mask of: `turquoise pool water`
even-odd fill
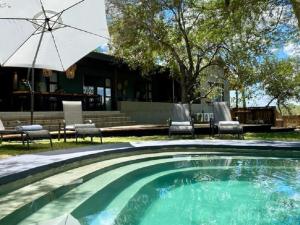
[[[136,193],[127,200],[124,199],[126,194],[120,193],[108,201],[128,201],[121,210],[115,204],[110,205],[107,201],[107,206],[97,212],[96,208],[100,201],[105,202],[95,196],[76,210],[74,215],[78,217],[81,223],[86,225],[107,224],[118,224],[122,225],[129,224],[151,225],[162,224],[171,225],[221,224],[300,224],[300,174],[298,162],[292,160],[240,159],[224,160],[196,161],[183,161],[154,166],[155,174],[150,176],[153,172],[145,170],[137,177],[127,178],[128,185],[123,192],[130,192],[134,184],[145,180]],[[111,194],[105,193],[106,198]]]
[[[69,212],[83,225],[200,225],[229,225],[233,224],[254,225],[280,224],[300,225],[300,162],[294,159],[231,157],[185,157],[178,156],[170,158],[153,159],[129,164],[97,176],[80,185],[49,204],[31,216],[31,220],[44,214],[50,214],[55,215],[64,209]],[[83,195],[92,189],[94,193],[87,196]],[[114,175],[116,177],[108,182]],[[27,224],[26,221],[20,224]]]

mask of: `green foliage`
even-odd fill
[[[291,115],[300,115],[300,105],[290,104],[288,106],[288,110],[284,108],[282,110],[282,115],[286,116]]]
[[[243,100],[243,107],[246,107],[246,99],[252,98],[256,93],[252,86],[260,82],[258,66],[259,67],[263,58],[273,54],[271,51],[275,46],[279,46],[298,37],[296,27],[290,25],[290,21],[293,17],[291,14],[291,5],[286,1],[275,0],[273,1],[251,1],[252,5],[237,0],[235,1],[231,1],[231,12],[236,13],[238,8],[238,14],[233,17],[235,21],[238,21],[237,25],[232,26],[234,35],[225,40],[226,50],[222,52],[222,56],[227,68],[227,78],[232,89],[241,94],[242,98],[236,98],[236,105],[239,105],[239,100]]]
[[[133,1],[124,1],[110,0],[112,12],[118,11],[120,14],[111,13],[112,22],[110,28],[112,36],[112,48],[115,54],[123,58],[133,67],[139,66],[146,73],[152,70],[158,64],[162,65],[170,69],[173,76],[180,82],[183,94],[182,97],[184,101],[188,100],[186,96],[193,94],[194,84],[202,70],[211,65],[214,57],[220,48],[225,37],[227,24],[224,18],[224,5],[222,1],[199,1],[195,0],[183,1],[168,1],[142,0],[137,2]]]
[[[146,74],[154,69],[159,65],[170,70],[171,74],[181,84],[182,101],[187,102],[194,99],[199,95],[203,95],[202,90],[200,90],[209,78],[204,71],[208,67],[218,64],[216,56],[221,57],[229,69],[231,74],[235,77],[231,83],[236,87],[244,87],[255,82],[254,70],[258,57],[268,52],[271,46],[275,46],[285,41],[292,38],[293,29],[282,29],[283,24],[288,28],[288,21],[291,17],[290,12],[291,5],[283,0],[273,0],[269,1],[261,0],[211,0],[207,1],[189,0],[108,0],[108,8],[110,20],[110,31],[112,39],[111,48],[114,54],[124,59],[133,68],[139,68]]]
[[[269,106],[275,99],[277,102],[277,106],[281,112],[281,107],[286,108],[289,112],[290,101],[298,101],[299,103],[300,97],[300,61],[297,59],[287,59],[279,60],[270,58],[272,59],[267,59],[261,67],[261,74],[260,74],[263,87],[266,93],[273,98],[268,104]]]
[[[300,133],[296,131],[292,132],[281,132],[263,133],[248,133],[245,135],[245,139],[250,140],[261,140],[280,141],[300,141]]]

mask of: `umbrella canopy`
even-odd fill
[[[64,71],[81,58],[98,47],[107,43],[109,36],[107,27],[104,0],[28,0],[24,1],[18,0],[0,0],[0,28],[1,32],[0,39],[0,64],[4,66],[32,68],[31,83],[29,86],[31,94],[31,123],[33,123],[34,99],[34,68],[40,68],[60,71]]]
[[[81,58],[98,47],[107,43],[109,36],[107,27],[104,0],[28,0],[24,1],[16,0],[2,0],[0,7],[0,28],[1,32],[0,39],[0,64],[4,66],[38,68],[50,69],[60,71],[64,71]]]
[[[66,214],[66,215],[61,216],[54,219],[53,219],[46,221],[40,222],[36,225],[80,225],[79,221],[76,219],[70,214]]]

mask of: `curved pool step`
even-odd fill
[[[103,223],[113,224],[120,215],[122,211],[126,208],[128,204],[137,194],[143,187],[155,180],[161,177],[175,173],[179,172],[190,171],[196,171],[202,168],[200,167],[195,167],[193,168],[185,168],[168,171],[161,172],[139,180],[124,190],[118,195],[114,198],[114,199],[105,209],[104,213],[102,214],[100,213],[92,215],[91,216],[90,220],[91,224],[101,224],[100,221],[106,221]],[[77,217],[76,213],[71,213]],[[80,220],[85,220],[82,218],[80,218]],[[110,215],[109,217],[106,215]]]
[[[85,202],[94,195],[98,193],[101,197],[101,190],[106,189],[107,190],[112,187],[116,187],[117,182],[124,182],[124,176],[132,176],[131,172],[136,171],[140,168],[144,168],[147,166],[156,165],[160,163],[173,162],[175,160],[171,158],[167,159],[160,159],[131,164],[124,166],[118,168],[105,173],[98,176],[86,182],[71,190],[57,199],[55,199],[33,214],[25,219],[19,224],[34,224],[38,221],[45,221],[50,219],[61,215],[61,212],[70,213],[76,208]],[[181,159],[177,158],[178,159],[174,159],[178,161]],[[121,177],[123,180],[119,181]]]
[[[58,199],[54,200],[19,224],[34,224],[35,221],[45,221],[61,215],[61,212],[70,213],[84,204],[88,204],[88,201],[97,195],[99,201],[106,200],[104,195],[105,191],[109,191],[114,190],[116,196],[120,188],[124,189],[124,186],[119,187],[120,184],[126,180],[130,182],[129,178],[142,170],[147,170],[149,171],[160,164],[173,163],[178,163],[177,167],[180,168],[188,166],[183,164],[187,163],[187,158],[186,154],[190,155],[196,153],[189,153],[185,152],[183,155],[181,152],[179,157],[158,159],[126,165],[108,172],[88,181],[70,191]],[[188,157],[189,161],[197,161],[197,162],[201,161],[200,165],[202,169],[206,169],[211,168],[211,163],[215,165],[219,165],[219,167],[213,166],[213,168],[219,168],[227,169],[231,168],[230,163],[227,163],[227,161],[231,162],[232,158],[210,157]],[[171,157],[178,155],[173,152],[169,153]],[[104,207],[100,206],[100,207],[104,208],[105,206],[104,202],[102,202]],[[194,166],[192,162],[190,166]],[[217,160],[214,162],[211,160]],[[210,165],[208,168],[207,165]],[[111,196],[109,196],[110,200]]]
[[[202,161],[200,166],[211,165],[212,161],[216,159],[219,163],[213,163],[214,165],[219,165],[225,168],[229,168],[231,164],[231,160],[236,157],[229,157],[212,156],[190,157],[190,155],[200,155],[196,152],[171,152],[145,154],[123,157],[103,161],[67,171],[64,173],[55,175],[44,180],[28,186],[4,196],[0,196],[1,208],[0,215],[6,215],[0,220],[0,224],[11,225],[15,224],[23,218],[34,212],[37,212],[24,220],[21,224],[33,224],[37,221],[46,220],[59,216],[63,213],[70,213],[92,197],[106,188],[106,190],[113,187],[118,187],[118,184],[136,172],[142,171],[145,168],[165,163],[171,163],[178,162],[177,168],[187,167],[181,163],[183,159],[185,164],[189,161]],[[250,157],[242,157],[245,158],[252,158]]]
[[[114,167],[117,167],[121,165],[129,164],[135,161],[142,161],[157,157],[172,157],[173,153],[166,152],[164,153],[142,154],[140,155],[116,158],[116,159],[107,160],[70,170],[63,173],[52,176],[45,179],[26,186],[22,188],[2,196],[0,196],[0,205],[2,206],[0,212],[0,224],[16,224],[20,217],[24,218],[44,205],[65,193],[71,189],[78,186],[84,181],[88,180],[102,172],[108,171]],[[194,153],[186,153],[182,152],[178,154],[196,154]],[[95,172],[96,169],[99,172]]]

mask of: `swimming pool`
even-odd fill
[[[75,174],[86,171],[80,178],[76,178],[73,183],[57,189],[44,205],[36,201],[33,212],[18,224],[21,225],[36,224],[41,221],[46,221],[65,214],[71,214],[81,225],[107,225],[111,224],[126,225],[143,225],[170,224],[174,225],[215,224],[300,224],[300,163],[298,159],[288,158],[272,158],[247,156],[209,155],[194,151],[187,152],[184,148],[161,153],[145,154],[109,160],[88,165],[74,170]],[[67,172],[62,177],[72,176],[72,171]]]

